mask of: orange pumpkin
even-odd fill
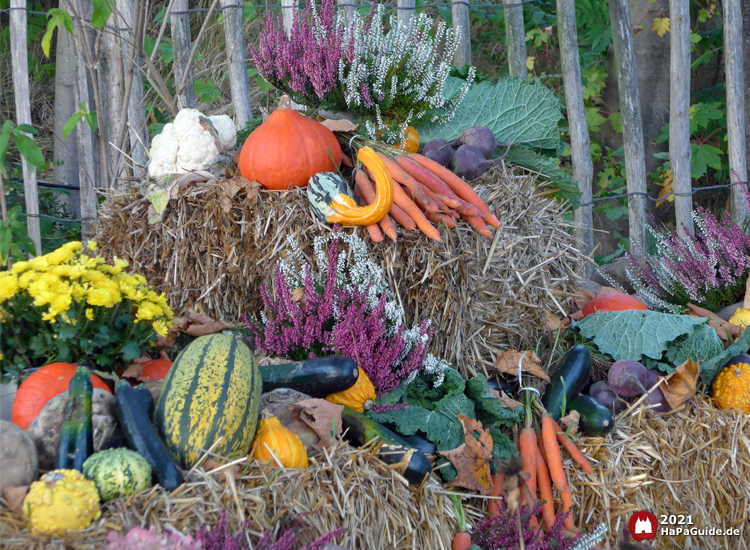
[[[400,145],[408,153],[418,153],[420,144],[420,138],[418,133],[416,129],[412,126],[408,126],[404,137]]]
[[[165,379],[168,372],[172,365],[172,361],[161,359],[152,359],[154,360],[149,360],[142,363],[143,369],[141,376],[153,380],[161,380]]]
[[[648,310],[647,306],[640,300],[630,295],[619,292],[600,295],[586,304],[582,311],[584,317],[597,312],[616,312],[630,310]]]
[[[11,419],[13,423],[26,430],[50,399],[68,390],[70,382],[79,365],[56,362],[47,365],[35,371],[24,380],[19,387],[15,396],[11,413]],[[98,388],[112,393],[108,386],[97,376],[92,374],[92,383],[94,388]]]
[[[342,160],[342,151],[336,138],[330,130],[318,122],[307,118],[292,109],[280,109],[273,112],[257,129],[252,132],[242,147],[238,163],[242,176],[252,181],[258,181],[265,189],[280,190],[288,189],[291,184],[295,187],[305,187],[312,176],[318,173],[336,171]]]

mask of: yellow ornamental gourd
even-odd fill
[[[23,504],[24,513],[36,532],[60,536],[67,531],[85,530],[93,521],[98,519],[101,515],[99,494],[95,484],[84,477],[82,473],[75,470],[57,470],[46,473],[41,479],[32,484]]]
[[[276,462],[276,458],[285,468],[307,468],[309,462],[307,453],[304,445],[297,435],[285,428],[275,416],[264,417],[260,422],[257,434],[251,452],[251,456],[254,460]]]
[[[745,414],[750,414],[750,364],[742,362],[737,362],[726,367],[719,373],[713,383],[713,393],[715,401],[720,409],[736,408]]]
[[[746,285],[746,290],[742,307],[738,309],[729,320],[729,323],[738,326],[742,328],[750,326],[750,278],[748,278]]]
[[[326,396],[326,400],[333,403],[346,406],[361,413],[372,408],[376,397],[376,392],[374,386],[361,367],[359,369],[359,375],[355,384],[347,390]]]

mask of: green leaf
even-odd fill
[[[598,107],[590,107],[585,109],[585,113],[586,121],[588,125],[590,132],[598,132],[601,128],[601,127],[607,120],[599,111]]]
[[[4,163],[7,153],[9,149],[10,132],[4,131],[0,133],[0,166]]]
[[[8,259],[13,239],[13,232],[9,226],[5,226],[0,229],[0,264],[3,265],[7,264]]]
[[[577,183],[572,179],[571,175],[560,167],[555,160],[541,155],[529,149],[519,146],[513,146],[506,157],[506,162],[516,164],[540,173],[545,178],[549,180],[553,189],[558,189],[551,195],[560,200],[567,201],[573,210],[580,205],[580,191]]]
[[[16,136],[20,132],[26,133],[34,135],[39,135],[39,131],[32,126],[28,124],[20,124],[14,129],[14,133]]]
[[[481,374],[466,382],[466,395],[475,403],[477,415],[476,419],[482,422],[485,427],[497,424],[510,427],[522,421],[526,417],[522,405],[512,410],[502,406],[501,401],[490,393],[486,377]]]
[[[711,384],[719,372],[730,359],[742,353],[747,352],[750,347],[750,330],[745,330],[733,343],[719,354],[701,364],[700,367],[700,377],[705,384]]]
[[[719,170],[721,169],[721,155],[723,155],[723,151],[713,146],[705,144],[699,146],[693,142],[691,146],[692,151],[691,166],[692,177],[697,179],[704,175],[709,167]]]
[[[690,359],[702,364],[706,361],[720,354],[724,351],[724,345],[714,329],[707,324],[699,326],[684,338],[679,340],[669,347],[664,358],[672,365],[678,366]]]
[[[129,362],[141,356],[141,349],[137,341],[130,341],[122,347],[122,353],[124,362]]]
[[[639,360],[643,357],[649,357],[656,360],[661,360],[663,354],[674,341],[689,334],[700,326],[708,323],[708,319],[689,316],[663,313],[651,311],[631,310],[619,312],[602,312],[591,314],[579,322],[573,322],[573,326],[577,328],[584,337],[593,341],[600,351],[611,356],[616,360],[625,359]]]
[[[513,454],[517,454],[518,450],[514,442],[497,426],[489,426],[489,432],[493,439],[493,451],[492,455],[493,459],[505,461],[509,460]],[[496,464],[491,463],[491,467],[495,466],[492,473],[496,473]]]
[[[16,146],[25,159],[39,169],[42,170],[46,169],[46,165],[43,154],[38,146],[34,141],[34,140],[22,134],[20,134],[15,136],[15,140]]]
[[[66,341],[75,338],[78,332],[78,328],[75,326],[66,324],[61,327],[58,331],[58,341]]]
[[[471,85],[463,101],[456,111],[455,116],[446,124],[429,124],[419,128],[420,140],[423,143],[438,137],[450,140],[458,138],[465,128],[472,126],[485,126],[491,129],[499,143],[518,143],[545,149],[556,149],[560,141],[560,132],[557,124],[562,118],[559,100],[553,91],[538,83],[534,83],[515,77],[507,77],[495,84],[488,82],[475,83]],[[463,80],[450,76],[446,81],[444,95],[448,99],[456,94],[464,84]]]
[[[607,218],[611,220],[611,221],[615,221],[624,217],[628,215],[628,207],[624,206],[618,206],[607,209],[606,214]]]
[[[93,12],[91,18],[91,22],[92,26],[98,29],[102,29],[104,27],[112,12],[109,5],[109,0],[93,0]]]
[[[622,117],[621,113],[611,113],[608,118],[614,130],[618,133],[622,133]]]
[[[68,120],[65,125],[63,129],[63,139],[67,139],[70,134],[78,123],[84,118],[85,114],[82,112],[75,112]]]
[[[86,113],[85,117],[92,131],[96,131],[98,128],[98,117],[96,111],[93,111]]]

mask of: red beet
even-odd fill
[[[630,360],[618,360],[611,367],[608,374],[608,381],[611,388],[620,395],[624,397],[636,397],[642,395],[646,390],[647,377],[648,369],[642,364],[636,361]]]
[[[453,155],[453,150],[450,145],[445,139],[439,138],[435,138],[426,143],[421,154],[443,166],[448,166]]]

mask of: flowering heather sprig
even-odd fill
[[[596,531],[589,535],[579,534],[571,538],[563,535],[565,514],[556,516],[555,521],[543,537],[539,538],[539,530],[530,525],[530,519],[540,514],[542,507],[540,503],[531,508],[524,506],[520,506],[521,529],[525,550],[579,550],[581,541],[588,541],[593,540],[589,546],[585,546],[586,550],[604,538],[604,533]],[[501,514],[478,522],[472,534],[472,543],[478,546],[483,550],[513,550],[520,549],[518,527],[516,518]]]
[[[387,393],[405,381],[410,381],[423,369],[436,375],[437,385],[442,382],[445,363],[427,353],[434,333],[428,320],[408,330],[403,327],[404,312],[391,295],[381,269],[370,260],[364,241],[354,235],[335,231],[330,237],[315,238],[313,245],[317,273],[306,263],[296,243],[290,242],[291,253],[277,263],[273,277],[274,295],[264,285],[260,290],[264,308],[259,325],[241,316],[254,335],[255,348],[266,353],[298,360],[337,353],[355,360],[368,376],[379,393]],[[348,244],[348,254],[339,250],[340,240]],[[303,300],[296,291],[303,288]]]
[[[409,408],[411,406],[407,403],[403,402],[402,403],[398,403],[390,405],[373,405],[371,409],[374,413],[382,413],[391,411],[404,410]]]
[[[228,515],[222,511],[219,523],[210,528],[201,525],[195,535],[195,540],[202,544],[203,550],[245,550],[250,547],[243,532],[250,528],[250,523],[246,521],[237,533],[232,533],[229,526]]]
[[[460,34],[441,21],[432,35],[433,19],[423,12],[406,23],[395,15],[391,16],[386,28],[384,6],[375,4],[367,17],[356,12],[353,21],[347,23],[341,11],[336,15],[333,0],[323,0],[320,13],[311,2],[301,15],[296,11],[289,38],[285,33],[281,17],[269,15],[266,28],[261,34],[257,50],[250,46],[258,70],[267,81],[292,96],[295,101],[314,109],[322,107],[334,111],[350,111],[365,119],[363,127],[371,139],[378,131],[385,142],[396,143],[402,140],[407,124],[450,121],[463,101],[476,72],[472,66],[462,89],[451,98],[445,98],[444,89],[454,55],[459,45]]]
[[[632,267],[626,273],[640,297],[654,309],[678,312],[690,302],[712,311],[716,311],[741,299],[750,265],[750,237],[726,215],[719,222],[710,211],[698,206],[692,213],[696,228],[695,236],[680,237],[676,230],[668,231],[656,227],[656,220],[651,216],[649,230],[656,240],[656,255],[643,254],[645,265],[641,265],[633,255],[628,254]],[[750,207],[750,195],[743,184],[746,200]]]

